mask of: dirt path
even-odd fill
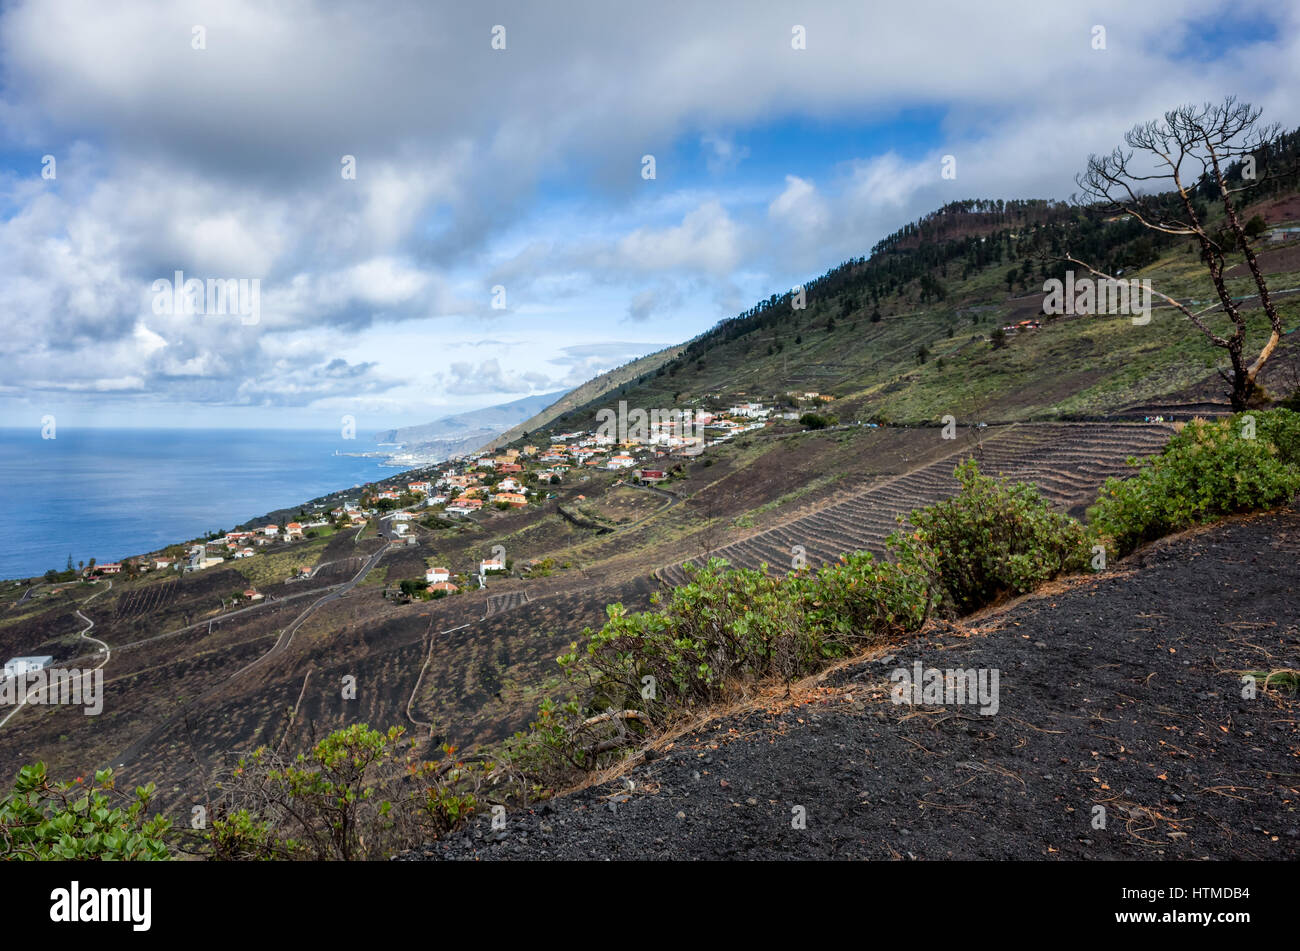
[[[1052,595],[1033,596],[968,628],[947,627],[876,658],[844,667],[783,705],[717,721],[630,770],[623,779],[508,816],[505,830],[492,831],[487,816],[451,838],[405,856],[414,859],[720,859],[1296,859],[1300,850],[1300,699],[1272,694],[1243,699],[1242,671],[1300,667],[1300,513],[1293,511],[1232,521],[1149,548],[1102,577],[1080,579]],[[919,661],[925,668],[999,671],[998,712],[984,716],[972,705],[897,706],[890,698],[890,673]],[[807,828],[794,828],[802,810]]]
[[[321,606],[343,597],[362,581],[369,572],[375,568],[390,549],[386,546],[379,549],[366,560],[357,574],[342,584],[323,589],[328,592],[311,603],[282,629],[275,643],[269,650],[202,693],[183,710],[173,714],[163,720],[114,759],[111,765],[116,769],[125,766],[150,747],[185,711],[198,706],[227,687],[233,682],[271,659],[279,656],[289,647],[297,630]]]

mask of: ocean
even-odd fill
[[[379,457],[359,458],[333,454],[377,449],[373,443],[343,439],[336,431],[228,430],[58,429],[56,439],[45,440],[35,428],[0,430],[0,502],[6,517],[0,521],[0,578],[26,578],[65,568],[68,560],[110,562],[213,532],[230,529],[243,521],[323,495],[397,474],[399,470],[380,466]]]

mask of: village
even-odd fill
[[[775,405],[747,401],[715,410],[675,411],[613,409],[601,411],[596,429],[552,433],[546,443],[459,455],[438,464],[357,488],[331,509],[317,504],[310,515],[302,507],[297,520],[254,524],[120,562],[98,563],[93,559],[77,573],[82,580],[92,581],[125,573],[132,577],[151,572],[194,573],[224,564],[285,551],[306,540],[354,529],[360,535],[372,523],[391,546],[417,545],[412,524],[429,524],[426,520],[477,520],[489,512],[525,509],[557,497],[552,487],[590,480],[592,473],[625,472],[612,485],[656,486],[672,479],[672,468],[742,434],[799,419],[805,410],[834,401],[831,395],[812,391],[784,394]],[[490,576],[509,572],[513,563],[503,556],[477,560],[456,570],[432,556],[422,579],[405,579],[393,587],[393,596],[423,600],[458,594],[466,584],[486,588]],[[232,601],[257,602],[265,596],[252,584]],[[316,568],[301,565],[283,582],[310,579]]]

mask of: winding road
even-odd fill
[[[80,631],[80,638],[93,641],[101,645],[103,649],[96,653],[103,655],[103,660],[94,668],[90,671],[83,671],[79,677],[84,678],[86,674],[102,668],[111,659],[111,650],[107,643],[97,638],[89,637],[89,631],[94,628],[95,622],[89,618],[78,608],[73,611],[87,626]],[[46,688],[37,687],[27,691],[14,707],[0,722],[0,728],[4,727],[9,721],[26,703],[28,698]],[[82,602],[83,606],[112,588],[112,581],[109,581],[107,588],[97,592]]]

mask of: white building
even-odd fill
[[[449,581],[450,575],[449,569],[437,567],[429,568],[426,572],[426,581],[430,584]]]
[[[15,657],[6,662],[4,666],[4,674],[6,678],[22,676],[27,673],[37,671],[49,666],[54,661],[52,656],[44,655],[42,656],[33,656]]]

